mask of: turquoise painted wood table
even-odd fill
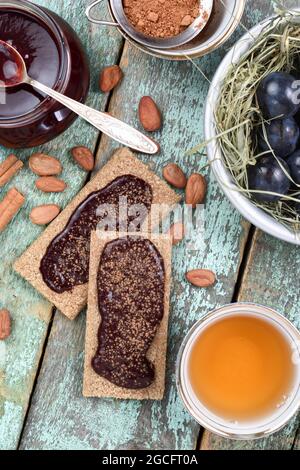
[[[245,300],[266,304],[282,312],[299,326],[299,279],[297,268],[300,262],[300,249],[276,240],[256,230],[243,220],[222,194],[209,170],[205,170],[209,183],[209,191],[206,208],[204,242],[194,253],[183,243],[176,247],[173,254],[173,283],[167,371],[166,395],[162,402],[119,401],[107,399],[83,399],[82,394],[83,356],[85,321],[84,311],[75,322],[68,321],[31,287],[14,274],[11,264],[43,230],[31,224],[28,216],[32,207],[49,201],[49,196],[40,194],[34,187],[34,175],[28,170],[27,160],[31,151],[23,150],[16,153],[25,162],[25,169],[14,179],[13,184],[26,194],[26,205],[6,231],[0,235],[1,249],[0,278],[0,308],[5,306],[12,314],[12,336],[6,341],[0,342],[0,449],[250,449],[300,449],[299,421],[296,417],[282,431],[267,439],[254,442],[238,442],[221,439],[201,429],[184,409],[176,391],[174,375],[176,358],[181,341],[192,324],[211,309],[234,300]],[[138,126],[136,109],[141,95],[151,95],[159,103],[164,115],[164,130],[155,136],[161,142],[162,151],[159,157],[141,157],[158,175],[166,162],[177,162],[189,173],[200,170],[206,163],[205,156],[186,157],[185,151],[203,140],[203,107],[209,84],[190,62],[165,62],[145,55],[123,41],[117,30],[93,26],[86,21],[84,13],[88,0],[35,0],[39,4],[44,5],[60,14],[75,28],[84,43],[90,59],[92,74],[92,82],[88,100],[89,104]],[[68,184],[68,191],[51,197],[51,201],[64,207],[87,181],[87,175],[76,166],[70,157],[69,150],[76,145],[87,145],[95,151],[98,169],[110,158],[116,144],[78,119],[67,132],[40,150],[60,158],[64,168],[62,177]],[[194,289],[184,281],[185,271],[200,265],[212,269],[218,274],[218,283],[214,288],[203,291]],[[99,71],[105,66],[119,63],[125,75],[122,84],[110,96],[99,93],[98,82]],[[243,25],[248,28],[273,11],[269,0],[248,0]],[[245,31],[241,25],[226,46],[197,62],[208,77],[212,77],[226,50]],[[6,149],[0,147],[0,162],[9,154]]]

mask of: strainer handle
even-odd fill
[[[87,7],[86,11],[86,15],[90,22],[97,24],[103,25],[116,27],[120,25],[119,24],[114,22],[103,20],[98,19],[96,18],[92,15],[92,11],[97,5],[103,1],[104,0],[97,0]]]

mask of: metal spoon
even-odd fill
[[[139,131],[119,120],[105,113],[100,112],[78,102],[59,93],[28,76],[26,65],[22,57],[16,49],[9,44],[0,40],[0,87],[5,88],[10,88],[23,83],[29,84],[38,90],[43,92],[62,104],[87,121],[102,132],[122,144],[140,152],[150,154],[156,154],[159,150],[159,145],[154,141]]]

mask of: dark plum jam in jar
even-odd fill
[[[71,27],[61,18],[54,13],[44,8],[37,6],[26,0],[0,1],[0,39],[16,48],[23,58],[25,62],[29,76],[50,87],[80,102],[84,102],[88,93],[90,77],[88,63],[80,41]],[[7,89],[0,88],[0,144],[10,148],[33,147],[44,143],[54,138],[67,129],[77,116],[62,105],[26,84],[20,84]]]

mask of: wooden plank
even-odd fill
[[[300,326],[299,307],[299,289],[300,285],[298,273],[298,268],[300,261],[300,253],[298,247],[285,243],[279,241],[256,230],[253,244],[243,282],[239,296],[239,300],[257,303],[269,306],[284,314],[298,327]],[[202,450],[213,449],[221,450],[226,449],[273,449],[280,450],[291,449],[294,443],[296,434],[299,424],[299,416],[291,420],[289,424],[283,430],[268,438],[253,442],[245,442],[229,441],[205,432],[201,446]]]
[[[161,403],[146,403],[81,398],[83,362],[84,314],[72,325],[59,315],[55,319],[21,444],[21,449],[150,449],[195,449],[199,428],[183,408],[175,387],[175,364],[179,346],[185,334],[195,321],[214,307],[230,301],[235,284],[240,262],[248,232],[248,224],[243,223],[239,215],[224,197],[214,180],[209,176],[210,181],[205,218],[206,227],[203,241],[195,252],[188,250],[186,242],[175,248],[173,258],[173,274],[174,278],[170,324],[167,379],[167,390],[165,398]],[[120,88],[114,93],[109,111],[133,124],[138,125],[136,112],[140,96],[150,94],[159,103],[164,115],[164,128],[162,133],[156,135],[162,145],[162,155],[152,158],[143,156],[143,161],[148,162],[159,175],[165,162],[175,161],[182,165],[188,174],[199,169],[207,162],[205,157],[184,157],[184,151],[203,139],[203,105],[209,86],[191,64],[164,62],[144,55],[130,46],[126,46],[120,63],[126,76]],[[215,288],[207,290],[197,290],[186,283],[184,277],[185,270],[198,266],[209,267],[216,271],[219,281]],[[111,154],[116,145],[103,136],[99,151],[99,167],[103,164]],[[212,75],[219,60],[219,53],[203,61],[207,74]]]
[[[68,184],[68,190],[61,195],[43,195],[34,188],[35,177],[27,167],[11,183],[26,194],[27,201],[26,205],[6,231],[0,235],[1,249],[0,278],[0,307],[7,307],[11,312],[13,321],[12,336],[6,342],[0,342],[0,449],[12,449],[17,446],[29,400],[52,310],[52,306],[47,302],[12,271],[13,262],[32,242],[43,230],[32,225],[28,218],[31,208],[36,205],[52,201],[64,207],[83,185],[87,176],[70,158],[69,151],[74,145],[87,145],[94,149],[99,132],[83,122],[79,119],[71,128],[60,137],[39,149],[59,157],[64,167],[63,178]],[[122,42],[119,35],[114,31],[91,26],[84,17],[84,10],[88,2],[84,0],[70,1],[41,0],[36,3],[46,6],[62,15],[76,29],[83,41],[92,64],[92,83],[88,103],[99,109],[106,109],[107,97],[98,92],[97,82],[99,70],[106,64],[114,63],[120,53]],[[23,150],[16,152],[25,163],[32,150]],[[0,153],[1,162],[9,152],[1,146]],[[2,197],[10,185],[1,190]],[[102,13],[107,9],[103,4]]]

